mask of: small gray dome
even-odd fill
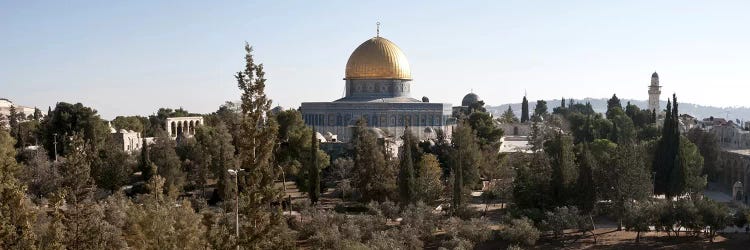
[[[368,131],[372,133],[376,138],[385,138],[386,136],[385,132],[379,128],[371,127],[367,129],[369,130]]]
[[[428,97],[427,96],[423,96],[422,98],[422,102],[427,103],[429,103],[430,102]]]
[[[657,73],[658,72],[654,72],[652,75],[652,78],[658,78],[659,77]]]
[[[481,100],[478,95],[473,93],[468,93],[470,94],[465,95],[462,100],[462,105],[460,106],[470,106],[470,105],[478,102],[481,101]]]

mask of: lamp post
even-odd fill
[[[235,213],[236,235],[237,245],[237,249],[239,250],[240,249],[239,242],[239,215],[238,211],[239,205],[238,207],[239,201],[239,190],[238,177],[239,171],[243,171],[243,168],[238,171],[233,169],[229,169],[227,170],[229,174],[235,176],[236,192]]]

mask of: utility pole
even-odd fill
[[[58,160],[57,145],[56,137],[57,139],[57,133],[52,134],[54,135],[54,143],[53,141],[54,146],[54,150],[55,162],[59,161]]]

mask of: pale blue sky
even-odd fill
[[[400,45],[410,61],[414,80],[413,97],[429,96],[432,102],[459,103],[462,96],[472,89],[491,105],[520,101],[525,89],[532,100],[565,97],[607,97],[615,93],[622,98],[647,99],[647,86],[654,69],[660,73],[663,89],[662,100],[675,91],[680,101],[719,106],[750,106],[747,99],[750,80],[750,1],[423,1],[408,3],[404,1],[235,1],[0,1],[0,95],[23,105],[47,107],[58,101],[80,102],[98,109],[105,119],[120,115],[150,114],[160,107],[183,107],[194,112],[212,112],[225,101],[240,99],[233,76],[243,65],[243,41],[249,41],[256,50],[256,60],[265,64],[268,80],[267,92],[275,104],[295,108],[304,101],[329,101],[342,97],[344,69],[349,55],[361,42],[375,35],[375,22],[381,21],[381,35]]]

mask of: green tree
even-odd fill
[[[594,177],[594,169],[597,168],[597,163],[588,146],[588,144],[583,144],[577,148],[579,148],[578,153],[576,156],[576,162],[578,166],[578,177],[575,185],[575,199],[577,207],[584,213],[591,213],[594,209],[597,202],[597,192]]]
[[[473,187],[478,184],[480,180],[481,166],[483,165],[481,152],[479,141],[471,126],[466,122],[462,122],[453,130],[453,137],[451,141],[452,145],[450,167],[454,170],[460,169],[462,177],[461,179],[463,184],[459,186],[465,190]]]
[[[176,195],[180,193],[185,182],[185,174],[182,170],[181,162],[175,150],[176,144],[164,131],[158,133],[154,141],[154,144],[149,147],[148,146],[149,158],[156,167],[156,173],[165,179],[164,193],[172,195]]]
[[[527,96],[524,96],[522,102],[522,108],[520,122],[525,123],[525,122],[529,121],[529,112],[528,101],[526,97]]]
[[[441,170],[440,164],[436,156],[432,154],[423,154],[417,165],[418,173],[415,184],[415,195],[416,199],[428,203],[434,202],[440,198],[443,191],[443,184],[441,180],[442,171]]]
[[[683,175],[679,160],[679,153],[680,139],[678,121],[676,97],[673,97],[674,102],[668,101],[664,123],[662,130],[662,135],[658,142],[653,164],[655,174],[655,194],[664,194],[668,197],[672,197],[678,195],[684,185],[684,179],[680,179]]]
[[[97,149],[102,148],[106,140],[109,136],[109,130],[105,122],[99,117],[96,110],[84,106],[80,103],[72,104],[61,102],[56,104],[55,109],[43,121],[39,131],[39,137],[43,143],[44,147],[49,153],[51,158],[55,156],[55,147],[54,142],[58,142],[57,149],[59,155],[64,156],[71,150],[63,140],[71,136],[75,133],[79,133],[83,140],[87,142],[93,149]]]
[[[541,117],[542,117],[548,114],[548,109],[547,104],[545,100],[537,100],[536,105],[534,111],[534,116]]]
[[[550,161],[547,155],[543,152],[535,152],[528,155],[520,156],[518,160],[512,162],[516,173],[513,185],[513,201],[519,208],[526,209],[547,209],[553,207],[551,191],[551,172]]]
[[[110,122],[115,129],[119,131],[120,129],[131,130],[136,132],[143,133],[146,126],[143,123],[141,117],[137,116],[118,116]]]
[[[722,230],[731,224],[732,224],[732,218],[726,205],[705,198],[696,202],[697,207],[703,223],[708,227],[708,232],[706,233],[709,238],[710,242],[713,242],[716,234],[719,230]]]
[[[384,153],[384,148],[379,143],[374,134],[368,130],[364,120],[359,120],[354,130],[353,138],[354,154],[354,167],[353,180],[354,185],[362,195],[362,198],[366,201],[374,200],[383,202],[388,199],[393,200],[394,196],[394,192],[397,188],[396,179],[397,173],[393,166],[386,161]]]
[[[246,43],[245,48],[245,68],[236,74],[237,85],[241,92],[240,119],[240,131],[236,149],[239,153],[238,157],[240,169],[245,170],[240,179],[240,224],[241,237],[238,241],[239,245],[249,249],[254,249],[271,247],[271,239],[280,233],[283,218],[279,208],[270,208],[269,204],[282,201],[283,193],[274,184],[279,174],[272,161],[276,140],[278,125],[274,119],[267,119],[273,116],[270,112],[271,101],[265,94],[266,79],[262,64],[256,64],[253,59],[252,48]]]
[[[496,125],[490,114],[486,112],[474,112],[469,115],[468,119],[468,123],[476,134],[476,136],[479,141],[480,146],[484,148],[489,147],[497,150],[501,144],[500,139],[503,137],[504,131]]]
[[[220,199],[225,200],[235,193],[235,189],[234,178],[228,174],[228,169],[236,169],[236,160],[234,156],[235,150],[233,144],[233,139],[231,133],[221,120],[216,125],[210,126],[200,126],[196,131],[195,138],[202,155],[200,160],[204,166],[204,169],[209,170],[206,177],[210,176],[217,180],[218,194]]]
[[[684,186],[679,189],[683,192],[687,192],[691,194],[702,191],[705,187],[707,183],[706,177],[703,173],[704,159],[698,151],[698,147],[686,138],[682,137],[680,140],[679,157],[680,171],[684,176],[676,178],[684,180]]]
[[[62,179],[62,185],[69,195],[70,196],[66,197],[69,202],[76,203],[80,200],[83,200],[90,193],[93,182],[91,175],[92,155],[92,150],[89,145],[80,134],[74,133],[69,139],[67,147],[69,149],[68,153],[60,167],[60,172]]]
[[[131,175],[136,164],[129,154],[113,143],[111,142],[106,144],[104,148],[98,151],[98,155],[93,160],[91,167],[91,174],[97,186],[114,192],[127,183]]]
[[[19,166],[15,160],[16,152],[13,146],[15,143],[11,136],[4,128],[0,127],[0,202],[0,234],[0,249],[34,249],[34,244],[36,237],[33,228],[36,218],[35,214],[30,201],[25,195],[25,187],[18,182],[16,176],[19,172]]]
[[[607,101],[607,105],[606,118],[610,120],[614,119],[615,114],[613,113],[617,109],[618,109],[622,112],[622,105],[620,99],[615,95],[617,94],[613,94],[613,96]]]
[[[612,200],[616,218],[622,222],[626,215],[626,210],[627,202],[632,201],[641,201],[647,198],[651,190],[651,181],[649,172],[642,157],[645,153],[643,147],[625,144],[618,146],[610,163],[601,165],[604,174],[598,178],[604,182],[605,190],[603,194],[606,199]]]
[[[568,204],[569,199],[572,195],[577,176],[577,170],[575,162],[575,157],[573,149],[572,138],[557,132],[552,140],[545,142],[545,151],[549,157],[552,169],[551,176],[551,181],[552,195],[554,199],[555,206],[563,206]]]
[[[124,209],[126,214],[125,218],[124,235],[128,246],[137,249],[203,249],[206,244],[205,239],[205,227],[201,221],[201,215],[197,214],[187,200],[179,202],[168,196],[161,195],[165,180],[156,174],[148,183],[152,192],[140,197],[140,204],[134,204],[126,201]]]
[[[703,170],[703,174],[707,175],[708,180],[715,181],[717,180],[722,172],[721,166],[718,162],[718,160],[720,149],[717,136],[713,133],[706,132],[698,128],[694,128],[687,132],[687,138],[698,147],[700,153],[704,160]]]
[[[514,123],[518,123],[519,121],[519,119],[515,114],[512,109],[510,105],[509,105],[507,110],[504,112],[503,113],[499,119],[500,122],[503,123],[509,124]]]
[[[403,136],[403,152],[400,159],[398,181],[399,194],[400,202],[402,207],[413,202],[415,199],[415,188],[416,182],[415,178],[414,161],[412,157],[412,148],[417,146],[409,128],[407,126]]]

